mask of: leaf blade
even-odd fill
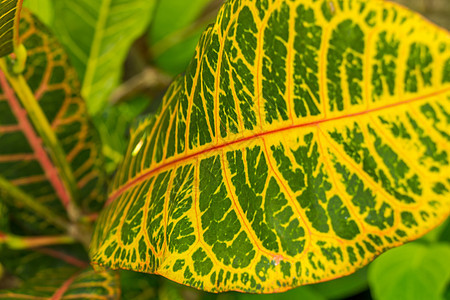
[[[88,1],[55,1],[55,18],[54,25],[58,36],[68,52],[72,62],[77,70],[82,82],[82,94],[88,104],[90,114],[98,113],[105,105],[111,92],[121,77],[121,68],[131,45],[144,31],[150,20],[155,1],[132,1],[102,0],[94,4]],[[82,20],[80,22],[74,20]]]
[[[23,0],[4,0],[1,2],[0,13],[0,57],[5,56],[13,52],[17,45],[17,33],[18,21],[20,17],[20,12]]]
[[[216,22],[204,32],[186,74],[171,85],[156,116],[145,121],[133,132],[125,160],[115,179],[107,207],[100,217],[92,242],[90,255],[95,264],[112,268],[132,269],[159,274],[181,283],[215,292],[230,290],[266,293],[282,291],[299,285],[333,279],[353,272],[387,249],[419,237],[449,216],[448,183],[448,114],[450,86],[445,67],[450,61],[449,34],[428,24],[418,16],[395,5],[378,1],[279,1],[265,6],[261,3],[229,1],[222,8]]]

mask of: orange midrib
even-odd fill
[[[424,95],[394,103],[384,106],[350,114],[325,119],[299,124],[291,125],[284,127],[264,132],[258,133],[254,135],[238,139],[218,145],[213,146],[202,150],[173,160],[162,164],[155,168],[147,171],[129,181],[113,192],[111,194],[105,204],[107,206],[124,192],[133,186],[141,182],[160,170],[187,160],[197,156],[229,146],[264,136],[286,131],[303,127],[314,126],[324,123],[358,116],[406,104],[417,101],[427,99],[427,98],[440,95],[450,91],[450,87],[445,88],[445,89]]]

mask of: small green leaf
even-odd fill
[[[137,37],[141,35],[149,23],[156,0],[151,0],[54,0],[55,18],[53,27],[58,37],[65,47],[75,68],[82,82],[82,95],[87,102],[90,114],[97,114],[105,105],[111,92],[116,86],[121,77],[122,66],[131,45]]]
[[[401,299],[406,300],[421,299],[436,300],[441,299],[446,287],[449,283],[450,277],[450,264],[448,263],[450,256],[450,245],[446,244],[435,244],[428,246],[417,243],[411,243],[391,250],[383,254],[379,257],[370,265],[369,270],[368,277],[372,295],[378,300],[394,300]]]

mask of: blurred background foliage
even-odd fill
[[[223,0],[159,0],[151,10],[147,28],[139,37],[132,42],[121,69],[117,70],[119,81],[115,82],[112,91],[103,106],[92,113],[93,120],[103,140],[103,151],[107,161],[107,171],[112,176],[122,158],[128,142],[129,130],[145,116],[156,110],[165,90],[175,76],[183,72],[193,55],[198,39],[207,25],[213,22]],[[188,299],[249,300],[318,299],[450,299],[450,225],[448,221],[419,240],[386,252],[368,266],[349,276],[326,282],[297,288],[284,293],[267,295],[255,295],[235,293],[211,294],[199,291],[177,284],[158,276],[128,271],[120,271],[122,287],[122,298],[139,300],[150,299]],[[450,29],[450,0],[396,0],[396,2],[408,7],[448,30]],[[58,11],[71,1],[68,0],[25,0],[24,5],[32,10],[51,30],[58,31],[59,15]],[[4,271],[4,266],[0,265],[0,288],[10,280]],[[27,267],[21,265],[22,269],[29,271]],[[40,265],[29,264],[36,268]],[[67,43],[61,42],[68,48]]]

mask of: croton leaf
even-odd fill
[[[32,300],[43,299],[59,300],[68,299],[119,299],[120,294],[118,274],[106,271],[102,272],[96,272],[91,268],[83,270],[78,270],[71,267],[62,267],[58,268],[45,269],[38,272],[35,277],[27,281],[17,289],[7,290],[0,290],[0,299],[28,299]]]
[[[22,76],[7,76],[8,71],[0,70],[0,177],[7,181],[55,212],[62,213],[70,201],[77,204],[83,212],[90,212],[100,208],[104,199],[103,193],[104,180],[99,139],[88,119],[85,104],[79,95],[79,85],[75,71],[68,63],[68,59],[62,48],[52,36],[43,28],[41,23],[31,16],[27,11],[23,11],[20,26],[21,41],[28,50],[27,66]],[[28,112],[21,106],[21,97],[31,98],[31,102],[38,103],[37,107],[43,114],[58,145],[64,153],[62,159],[75,186],[71,190],[68,183],[60,176],[63,172],[49,153],[54,145],[46,144],[39,131],[41,124],[35,124],[30,116],[37,111]],[[2,66],[7,69],[7,64],[3,61]],[[30,214],[29,219],[37,217]],[[35,225],[41,222],[30,222]]]
[[[130,47],[134,40],[140,36],[146,28],[150,20],[156,1],[152,0],[101,0],[97,1],[83,0],[53,0],[55,14],[53,26],[58,36],[65,47],[82,81],[82,95],[87,101],[89,112],[93,114],[98,113],[104,107],[109,96],[121,77],[121,69]]]
[[[448,217],[450,210],[450,34],[403,8],[384,1],[354,0],[239,1],[232,0],[225,3],[215,23],[204,32],[188,70],[171,85],[156,116],[141,123],[133,133],[123,164],[115,179],[107,206],[99,218],[91,247],[91,256],[95,265],[160,274],[178,282],[210,291],[277,292],[301,285],[336,278],[350,273],[366,264],[383,251],[421,236]]]
[[[17,25],[19,21],[20,13],[23,0],[0,0],[0,57],[7,55],[13,52],[15,47],[17,43]]]

